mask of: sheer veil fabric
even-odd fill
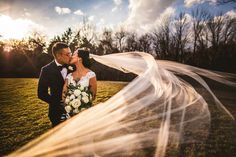
[[[236,78],[235,74],[226,74],[214,72],[182,64],[169,61],[156,60],[149,54],[141,52],[128,52],[101,56],[91,55],[96,61],[110,67],[117,69],[126,73],[132,73],[137,74],[137,77],[115,95],[105,102],[96,105],[72,118],[16,151],[9,155],[18,157],[33,156],[131,156],[152,156],[161,157],[165,156],[167,148],[178,148],[178,145],[182,143],[203,142],[207,137],[210,124],[210,114],[208,106],[203,96],[196,91],[190,84],[179,77],[179,75],[186,75],[194,79],[210,93],[215,101],[216,105],[230,116],[234,118],[213,93],[201,76],[204,76],[227,85],[236,87],[236,83],[229,80]]]

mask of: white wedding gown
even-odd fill
[[[84,87],[89,87],[89,80],[97,75],[92,71],[90,69],[90,71],[86,73],[86,75],[81,77],[80,80],[75,80],[72,75],[72,73],[68,74],[66,78],[68,81],[68,85],[71,84],[76,85],[77,81]]]

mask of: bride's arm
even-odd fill
[[[93,97],[93,101],[96,97],[97,87],[97,83],[96,76],[91,78],[90,77],[89,83],[90,81],[89,85],[90,83],[90,92],[91,90]]]
[[[62,100],[64,103],[66,96],[66,95],[68,88],[67,89],[68,83],[68,79],[65,79],[65,81],[62,92]]]

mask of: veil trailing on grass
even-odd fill
[[[156,61],[150,54],[139,52],[128,52],[101,56],[91,55],[96,61],[108,66],[124,72],[137,74],[137,77],[110,99],[103,103],[98,104],[91,108],[86,110],[63,123],[10,155],[19,157],[32,156],[123,156],[152,156],[161,157],[165,156],[167,149],[177,149],[179,144],[184,143],[203,142],[207,137],[210,124],[210,114],[207,103],[204,99],[188,82],[181,79],[180,75],[186,75],[194,79],[210,93],[215,101],[216,105],[233,117],[212,92],[200,75],[204,76],[219,82],[236,87],[236,83],[230,81],[235,75],[228,74],[223,77],[221,74],[169,61]]]

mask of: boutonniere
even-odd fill
[[[76,66],[72,64],[70,64],[70,66],[69,64],[67,68],[69,73],[74,72],[76,70]]]
[[[71,65],[67,67],[69,68],[68,69],[71,71],[75,70],[74,69]]]

